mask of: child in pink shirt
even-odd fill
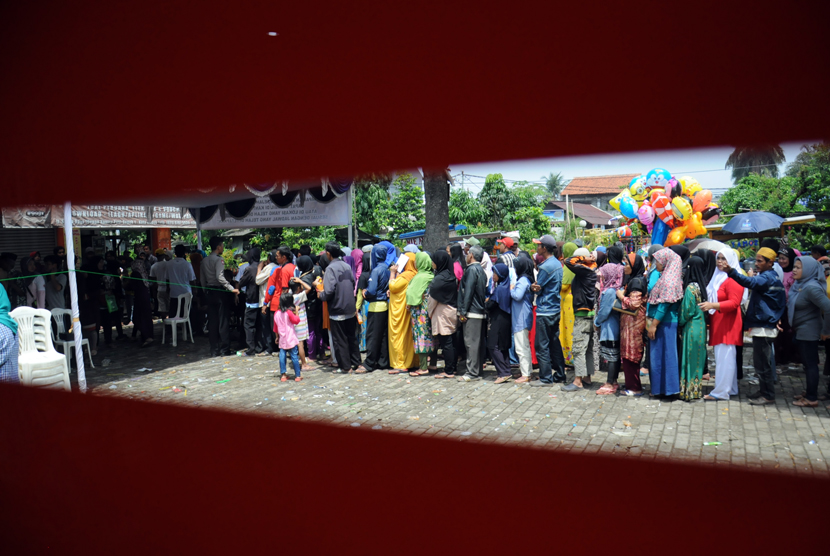
[[[298,346],[299,342],[295,330],[295,325],[300,322],[297,309],[294,304],[294,296],[289,292],[280,294],[279,303],[279,309],[274,315],[274,330],[278,335],[278,343],[280,350],[279,362],[280,360],[281,383],[288,380],[286,373],[287,369],[286,354],[290,355],[295,372],[295,381],[299,383],[302,379],[298,353]]]

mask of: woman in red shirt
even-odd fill
[[[740,309],[744,288],[726,275],[723,268],[738,268],[739,262],[736,253],[728,248],[717,253],[717,268],[707,286],[708,301],[698,304],[703,311],[708,311],[711,317],[709,345],[714,347],[716,366],[715,388],[703,399],[708,401],[729,400],[730,395],[738,395],[736,349],[742,349],[743,340],[742,317]]]

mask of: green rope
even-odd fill
[[[208,291],[214,291],[229,292],[231,291],[223,288],[218,288],[187,284],[183,284],[172,282],[166,282],[152,279],[148,277],[145,281],[142,277],[124,276],[118,276],[108,273],[78,270],[77,269],[70,271],[69,270],[50,273],[46,273],[12,278],[0,279],[0,282],[23,280],[27,278],[38,276],[48,276],[66,274],[73,272],[85,274],[91,274],[96,275],[117,277],[123,280],[126,279],[143,281],[161,284],[174,285],[195,288]]]

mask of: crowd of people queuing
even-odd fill
[[[298,382],[312,359],[336,372],[360,374],[379,371],[469,382],[479,380],[488,359],[497,370],[495,384],[514,382],[575,392],[589,388],[598,369],[608,374],[596,395],[643,396],[642,376],[649,375],[651,396],[692,400],[726,400],[738,393],[738,380],[742,378],[744,337],[751,336],[758,391],[749,395],[751,404],[770,404],[775,402],[776,364],[803,363],[807,388],[793,401],[797,406],[817,407],[819,398],[818,347],[830,338],[830,259],[822,246],[815,246],[808,257],[771,239],[763,241],[749,273],[741,269],[738,252],[732,249],[689,251],[688,247],[652,245],[644,257],[617,244],[590,251],[577,240],[565,243],[547,235],[534,240],[536,253],[521,251],[510,236],[499,239],[495,258],[486,253],[474,237],[429,254],[410,244],[402,252],[387,241],[346,252],[333,242],[317,255],[306,245],[294,250],[285,245],[264,254],[258,246],[245,253],[237,273],[225,268],[223,239],[211,237],[209,254],[176,246],[173,252],[141,246],[134,259],[109,252],[102,258],[89,248],[77,265],[80,323],[94,355],[98,352],[98,332],[103,328],[105,345],[126,338],[122,326],[132,322],[132,337],[144,348],[154,343],[153,317],[181,316],[180,295],[191,294],[191,319],[198,334],[206,327],[212,356],[231,356],[231,324],[236,322],[240,356],[279,356],[281,380],[288,381],[287,364],[290,358]],[[56,310],[69,307],[65,255],[62,246],[44,258],[37,251],[17,264],[14,254],[0,253],[0,343],[0,378],[10,374],[16,327],[7,312],[19,304]],[[714,350],[715,387],[704,394],[702,382],[710,377],[707,344]],[[538,379],[530,380],[533,369],[538,367]],[[444,364],[438,373],[439,351]]]

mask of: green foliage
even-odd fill
[[[537,238],[550,233],[551,224],[549,218],[543,214],[543,209],[539,206],[530,206],[520,208],[507,216],[505,220],[506,228],[512,230],[518,230],[523,244],[531,243],[533,238]]]
[[[728,158],[725,165],[726,169],[732,168],[732,181],[737,184],[740,180],[752,173],[770,177],[777,178],[779,174],[777,165],[785,163],[785,156],[779,144],[768,144],[751,147],[737,147]]]
[[[470,229],[473,227],[477,227],[487,219],[486,211],[479,201],[470,191],[458,188],[453,188],[450,193],[449,206],[449,219],[450,223],[466,225]]]
[[[755,174],[750,174],[739,181],[737,185],[729,189],[720,199],[720,205],[725,214],[734,214],[749,210],[758,210],[767,211],[785,217],[791,216],[796,199],[795,191],[797,184],[795,178],[786,177],[781,179]]]
[[[313,253],[317,253],[323,250],[327,242],[335,241],[335,234],[336,228],[332,226],[319,226],[306,228],[295,227],[291,228],[283,228],[281,235],[281,243],[291,248],[298,248],[305,243],[310,246]],[[274,248],[279,245],[273,245]]]
[[[395,239],[401,234],[425,229],[424,193],[422,188],[417,186],[413,174],[404,173],[397,176],[393,182],[394,193],[388,205],[385,220],[392,229],[392,235]]]
[[[567,181],[561,173],[556,173],[550,172],[548,176],[541,176],[546,182],[545,188],[550,198],[556,198],[565,187]]]
[[[825,211],[830,210],[830,143],[820,143],[808,146],[804,146],[794,162],[789,165],[786,171],[786,175],[795,180],[795,200],[803,202],[808,211]]]
[[[361,230],[374,235],[378,234],[390,224],[387,219],[389,212],[390,202],[388,190],[382,183],[370,181],[356,182],[355,193],[355,203],[353,215]]]
[[[504,180],[502,174],[490,174],[486,176],[484,187],[478,195],[478,199],[486,212],[487,218],[487,223],[495,230],[503,229],[503,223],[505,218],[509,213],[512,206],[512,198],[511,193]]]

